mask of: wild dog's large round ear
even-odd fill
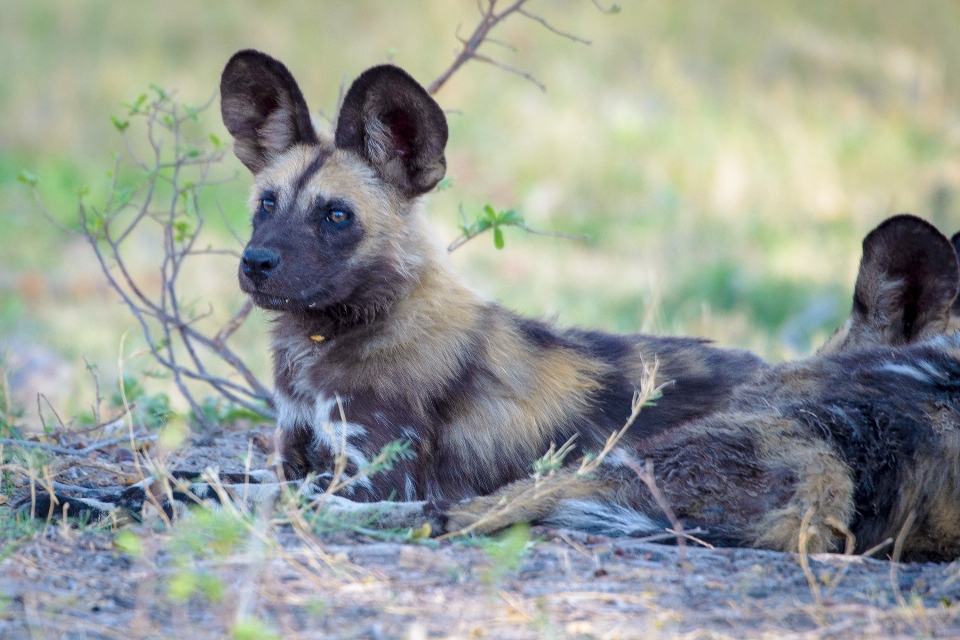
[[[431,190],[444,176],[446,165],[444,150],[448,135],[448,127],[442,109],[418,83],[404,71],[392,65],[382,65],[367,70],[356,79],[345,96],[337,121],[335,144],[339,148],[352,150],[366,159],[377,171],[382,178],[395,186],[409,198]]]
[[[950,312],[952,317],[960,318],[960,296],[959,294],[952,304]],[[959,259],[960,257],[960,232],[958,232],[952,236],[951,243]]]
[[[946,331],[949,313],[960,287],[960,269],[954,245],[930,223],[910,214],[901,214],[888,219],[867,235],[863,242],[863,255],[855,288],[849,340],[856,344],[871,343],[891,345],[904,344]]]
[[[235,140],[234,153],[253,173],[258,173],[269,165],[275,157],[297,143],[315,144],[319,142],[310,120],[309,110],[299,88],[292,75],[282,63],[263,53],[253,50],[243,50],[236,53],[228,62],[222,74],[220,86],[222,120]]]

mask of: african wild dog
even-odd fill
[[[659,361],[658,381],[672,381],[655,407],[646,409],[631,433],[653,434],[720,409],[735,386],[751,377],[765,363],[745,351],[714,349],[705,340],[558,329],[548,323],[521,317],[476,295],[451,269],[446,253],[429,234],[420,198],[444,176],[447,127],[443,111],[409,75],[394,66],[375,67],[359,76],[345,96],[332,138],[316,133],[298,85],[283,64],[257,51],[240,51],[228,62],[221,78],[222,118],[235,140],[235,154],[255,175],[252,197],[253,231],[239,268],[240,285],[259,306],[275,312],[274,341],[275,402],[282,434],[281,459],[285,479],[315,478],[321,489],[332,475],[337,451],[346,450],[348,475],[367,465],[389,442],[407,441],[413,458],[396,462],[392,469],[354,483],[344,493],[356,501],[407,500],[413,518],[438,513],[434,506],[485,495],[526,476],[552,443],[561,444],[577,434],[576,449],[596,452],[629,415],[634,391],[649,364]],[[57,496],[74,513],[96,518],[118,508],[134,512],[147,498],[149,480],[98,501]],[[379,507],[378,524],[389,524],[397,510]],[[191,492],[215,500],[209,485],[192,484]],[[45,498],[36,503],[36,513],[45,517],[50,507]],[[358,504],[333,499],[347,512]],[[250,489],[269,497],[276,487]]]
[[[392,66],[376,67],[359,76],[345,98],[332,141],[315,134],[301,93],[284,65],[260,53],[245,50],[229,61],[221,80],[223,119],[236,141],[236,155],[255,173],[253,236],[241,260],[240,284],[260,306],[277,312],[274,340],[276,400],[283,437],[283,468],[288,478],[329,477],[338,443],[344,444],[353,472],[392,440],[407,439],[416,456],[356,487],[351,497],[361,501],[402,498],[396,509],[376,506],[385,524],[432,522],[454,532],[530,484],[529,465],[550,446],[578,433],[580,451],[597,450],[608,434],[622,425],[645,362],[660,359],[660,379],[676,381],[641,418],[593,478],[581,479],[522,514],[527,519],[617,534],[660,531],[666,520],[627,463],[652,459],[658,485],[685,524],[706,526],[715,542],[797,551],[804,514],[811,522],[807,551],[834,550],[845,533],[862,549],[898,531],[912,508],[919,514],[903,548],[907,558],[949,558],[960,554],[959,529],[960,341],[943,322],[957,292],[957,256],[933,228],[911,217],[894,218],[867,237],[850,321],[817,357],[769,368],[747,353],[714,349],[701,341],[566,330],[519,317],[476,296],[450,272],[442,250],[430,241],[417,200],[443,176],[446,127],[441,110],[409,76]],[[333,506],[346,512],[363,505],[338,498]],[[511,523],[489,521],[484,531]],[[567,468],[546,481],[562,480]]]
[[[960,341],[955,300],[960,280],[960,270],[952,244],[929,224],[912,216],[900,215],[885,222],[867,236],[850,320],[828,346],[830,353],[757,371],[757,377],[733,391],[727,410],[656,434],[645,434],[617,456],[652,460],[657,484],[678,517],[688,525],[704,526],[715,542],[788,551],[799,549],[801,522],[807,514],[811,527],[805,549],[812,552],[837,550],[845,538],[860,552],[898,534],[913,510],[917,516],[903,544],[904,559],[946,560],[960,556]],[[577,523],[597,531],[616,532],[616,515],[631,512],[663,521],[659,507],[630,472],[607,464],[593,479],[576,484],[576,495],[560,494],[526,513],[528,518],[563,523],[569,520],[562,499],[579,498]],[[448,508],[448,529],[455,530],[474,522],[495,503],[521,492],[531,481],[523,481],[493,495]],[[509,523],[495,519],[484,526],[489,530]],[[592,522],[582,516],[593,511]]]
[[[732,389],[765,365],[749,352],[712,348],[704,340],[559,329],[545,322],[521,317],[475,294],[451,269],[447,256],[428,233],[420,199],[444,176],[447,127],[443,111],[411,76],[388,64],[362,73],[346,93],[332,140],[315,133],[303,95],[285,65],[262,53],[249,50],[237,53],[227,64],[221,79],[222,119],[234,139],[235,154],[255,175],[251,201],[253,231],[239,267],[240,286],[258,306],[276,312],[273,333],[275,400],[282,437],[283,470],[287,478],[329,478],[341,438],[349,458],[348,474],[362,467],[392,440],[408,441],[415,457],[350,488],[349,497],[362,501],[389,499],[451,501],[485,495],[528,475],[532,464],[553,443],[561,444],[576,434],[579,451],[598,451],[609,434],[623,425],[646,364],[659,360],[659,378],[673,381],[656,405],[644,411],[628,439],[652,435],[723,408]]]

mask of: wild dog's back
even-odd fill
[[[731,392],[726,410],[660,430],[639,431],[635,441],[610,454],[592,477],[573,480],[561,473],[543,482],[536,506],[525,506],[518,516],[609,534],[649,534],[669,526],[661,505],[634,471],[651,461],[656,484],[672,511],[688,527],[705,527],[703,536],[716,543],[795,551],[865,550],[900,533],[913,510],[916,518],[902,546],[904,559],[951,559],[960,555],[960,340],[944,322],[960,281],[960,268],[948,241],[929,224],[911,216],[898,216],[867,237],[887,249],[863,261],[858,283],[869,282],[877,295],[860,297],[863,303],[847,328],[858,339],[837,352],[757,370],[754,379]],[[531,481],[510,485],[503,493],[449,508],[449,531],[483,522],[483,530],[504,526],[517,516],[483,516],[500,503],[525,495]],[[928,274],[922,278],[904,278],[906,269]],[[895,242],[906,235],[927,246]],[[903,302],[920,301],[913,309],[903,309]]]
[[[809,551],[836,550],[846,532],[852,532],[860,552],[899,534],[912,510],[917,517],[902,547],[906,559],[952,559],[960,555],[960,336],[952,332],[949,318],[960,279],[956,255],[945,237],[925,221],[904,214],[888,220],[867,236],[851,321],[839,351],[768,368],[731,394],[730,410],[691,423],[660,438],[642,439],[635,454],[652,460],[667,499],[689,523],[706,526],[723,541],[796,552],[802,520],[807,516],[812,524],[807,541]]]

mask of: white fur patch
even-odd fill
[[[317,396],[313,418],[310,422],[314,436],[313,442],[314,446],[327,448],[334,453],[342,452],[358,471],[369,465],[369,460],[365,452],[356,445],[350,441],[355,438],[364,438],[367,434],[367,430],[364,426],[342,420],[339,414],[336,398],[327,398],[323,396]],[[369,478],[363,477],[345,489],[352,494],[354,485],[359,485],[372,490],[372,484]]]
[[[285,430],[289,431],[294,429],[297,424],[308,425],[312,424],[314,413],[314,408],[309,403],[296,400],[279,391],[275,393],[274,400],[277,412],[277,424]]]
[[[325,500],[324,509],[327,516],[339,520],[347,519],[365,521],[373,528],[401,528],[418,527],[425,522],[424,511],[427,502],[394,502],[384,501],[360,503],[338,496],[330,495]]]
[[[70,498],[70,502],[81,502],[93,509],[99,510],[105,512],[111,512],[117,509],[116,505],[98,500],[94,498]]]
[[[944,374],[928,362],[921,361],[910,365],[889,363],[882,366],[880,370],[910,377],[926,384],[930,384],[937,380],[943,380]]]
[[[405,494],[405,500],[409,502],[410,501],[414,501],[416,498],[416,491],[413,479],[409,474],[405,474],[404,490]]]
[[[277,475],[270,469],[262,469],[258,470],[251,470],[246,474],[250,478],[251,482],[255,481],[261,483],[270,483],[278,481]]]
[[[644,535],[661,532],[664,528],[646,515],[633,509],[619,505],[587,500],[568,499],[560,501],[552,514],[543,522],[551,526],[575,529],[592,533],[618,537]]]

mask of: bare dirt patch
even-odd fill
[[[685,563],[678,547],[533,527],[527,543],[511,551],[493,539],[404,542],[379,540],[350,529],[306,536],[288,526],[253,522],[241,542],[224,554],[190,555],[178,550],[189,521],[170,530],[157,523],[128,528],[140,543],[137,554],[120,551],[115,531],[49,525],[22,542],[0,564],[0,638],[421,638],[430,637],[549,638],[695,638],[794,637],[815,638],[960,637],[960,564],[892,564],[887,560],[831,555],[811,556],[805,573],[798,556],[757,550],[688,548]],[[249,451],[261,466],[268,454],[249,437],[265,431],[225,431],[206,446],[193,446],[174,460],[181,469],[217,466],[224,471],[242,471]],[[99,453],[104,459],[122,457],[109,449]]]

